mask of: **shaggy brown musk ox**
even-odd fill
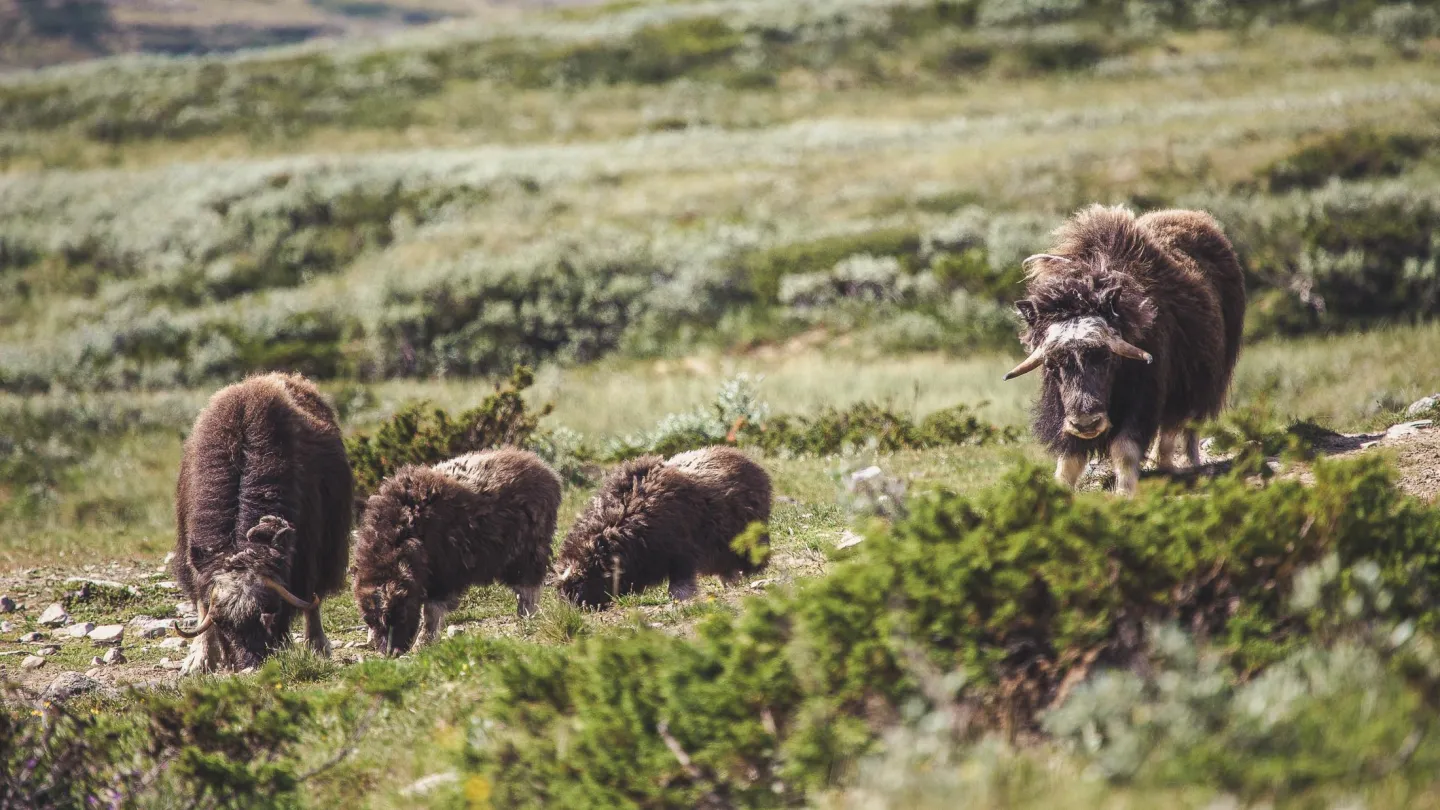
[[[627,462],[608,474],[586,511],[572,526],[558,555],[556,585],[561,595],[574,604],[603,608],[616,596],[636,593],[668,579],[671,598],[686,599],[696,593],[695,577],[716,574],[729,583],[764,566],[733,550],[730,543],[753,522],[768,523],[771,509],[771,482],[765,470],[737,449],[719,446],[679,454],[667,460],[652,455]]]
[[[383,654],[400,655],[412,647],[423,622],[423,641],[430,642],[437,636],[444,619],[470,586],[501,583],[515,589],[520,616],[533,615],[548,570],[561,495],[561,481],[555,472],[533,453],[515,449],[501,449],[467,454],[432,467],[408,466],[400,469],[368,500],[357,540],[354,590],[373,645]]]
[[[1090,456],[1108,451],[1115,467],[1117,492],[1130,494],[1137,486],[1141,456],[1158,434],[1158,465],[1172,470],[1175,447],[1182,434],[1191,466],[1199,463],[1199,447],[1190,422],[1214,417],[1222,410],[1240,347],[1245,305],[1244,277],[1235,252],[1216,221],[1206,213],[1184,210],[1157,211],[1138,217],[1124,208],[1094,205],[1079,212],[1056,231],[1057,245],[1049,252],[1028,258],[1028,297],[1015,305],[1026,326],[1020,338],[1031,354],[1006,379],[1043,367],[1044,381],[1034,420],[1035,435],[1059,456],[1056,478],[1073,486]]]
[[[321,627],[320,598],[341,590],[347,568],[353,481],[335,414],[308,380],[298,375],[270,374],[250,378],[217,392],[198,417],[184,447],[176,494],[177,545],[172,567],[182,592],[196,605],[199,626],[180,634],[194,639],[181,674],[219,668],[244,669],[258,665],[271,651],[289,643],[291,624],[297,612],[304,613],[306,642],[317,652],[328,655],[330,646]]]

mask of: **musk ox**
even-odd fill
[[[727,584],[764,567],[730,545],[753,522],[768,523],[771,507],[771,482],[765,470],[736,449],[719,446],[679,454],[667,460],[652,455],[627,462],[608,474],[585,512],[570,529],[558,555],[556,585],[561,595],[573,604],[597,608],[608,605],[615,596],[636,593],[668,579],[670,596],[680,601],[696,594],[696,576],[719,575]]]
[[[561,482],[556,473],[533,453],[512,448],[470,453],[432,467],[406,466],[386,481],[368,501],[357,538],[354,590],[374,648],[387,655],[400,655],[411,648],[423,623],[423,641],[434,641],[448,612],[456,608],[465,591],[473,585],[503,583],[516,591],[520,616],[533,615],[548,571],[561,493]]]
[[[1131,494],[1137,485],[1142,454],[1158,434],[1158,466],[1171,471],[1176,443],[1182,435],[1191,466],[1199,463],[1199,446],[1190,422],[1213,417],[1221,411],[1240,349],[1245,300],[1243,274],[1235,252],[1217,222],[1206,213],[1184,210],[1157,211],[1138,217],[1124,208],[1094,205],[1079,212],[1056,231],[1057,245],[1050,251],[1027,259],[1028,297],[1015,304],[1025,326],[1020,338],[1031,354],[1006,376],[1007,380],[1043,367],[1043,384],[1034,419],[1035,436],[1059,456],[1056,478],[1073,487],[1089,457],[1108,451],[1115,467],[1117,492]]]
[[[305,640],[314,651],[328,655],[330,647],[321,625],[320,599],[342,589],[347,568],[353,480],[335,415],[311,382],[298,375],[272,374],[252,377],[216,393],[198,417],[184,447],[176,494],[177,543],[172,568],[183,593],[194,603],[200,623],[193,629],[178,631],[193,641],[181,674],[224,668],[244,669],[256,666],[273,650],[289,643],[291,623],[297,612],[305,614]]]

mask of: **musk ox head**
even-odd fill
[[[404,576],[378,583],[357,581],[356,590],[359,607],[368,629],[370,645],[380,653],[389,656],[402,655],[412,647],[417,637],[423,616],[424,596],[414,578]]]
[[[244,541],[235,548],[212,554],[197,545],[189,549],[189,565],[208,575],[199,606],[200,622],[193,630],[176,630],[183,636],[192,638],[209,630],[213,634],[226,664],[236,670],[258,666],[269,653],[289,643],[289,617],[282,617],[286,604],[301,611],[311,609],[318,602],[314,597],[308,602],[291,593],[282,583],[289,578],[288,563],[296,536],[294,527],[285,519],[266,515],[247,531]]]
[[[1153,361],[1152,355],[1134,344],[1145,340],[1157,314],[1154,306],[1137,288],[1132,278],[1107,270],[1102,257],[1093,268],[1084,266],[1080,260],[1044,255],[1026,259],[1067,265],[1068,272],[1032,274],[1028,298],[1016,302],[1016,310],[1026,325],[1020,340],[1032,353],[1004,377],[1006,381],[1043,367],[1045,386],[1057,386],[1064,409],[1063,430],[1082,440],[1094,439],[1109,429],[1109,400],[1116,373],[1125,360]]]
[[[566,558],[559,561],[553,579],[553,583],[561,597],[577,607],[602,608],[610,604],[620,586],[620,562],[618,556],[595,552],[581,559]]]

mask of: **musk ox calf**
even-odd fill
[[[1006,376],[1007,380],[1043,367],[1043,385],[1034,420],[1034,434],[1058,455],[1057,479],[1073,486],[1089,457],[1108,451],[1116,471],[1116,490],[1129,495],[1137,486],[1141,456],[1158,434],[1158,466],[1172,470],[1174,451],[1182,434],[1191,466],[1199,464],[1198,442],[1190,422],[1214,417],[1221,411],[1240,349],[1245,300],[1243,273],[1233,248],[1214,218],[1199,211],[1173,210],[1153,212],[1137,218],[1125,208],[1094,205],[1079,212],[1056,231],[1057,244],[1050,252],[1027,258],[1028,296],[1015,305],[1026,326],[1020,338],[1031,355]]]
[[[586,511],[571,528],[560,551],[555,582],[561,595],[576,605],[604,607],[616,596],[636,593],[668,579],[670,596],[678,601],[695,595],[697,575],[719,575],[727,584],[764,566],[733,550],[730,543],[753,522],[768,523],[771,507],[771,483],[766,471],[738,450],[722,446],[681,453],[667,460],[652,455],[627,462],[608,475]]]
[[[511,448],[467,454],[432,467],[406,466],[384,482],[367,503],[357,541],[354,588],[356,599],[369,630],[371,645],[386,655],[401,655],[413,646],[423,618],[423,641],[434,641],[448,612],[455,609],[468,587],[502,582],[516,592],[520,616],[533,615],[548,570],[562,487],[558,474],[532,453]]]
[[[222,669],[246,669],[258,665],[271,651],[288,643],[295,613],[304,613],[306,641],[316,652],[328,655],[330,647],[321,625],[320,599],[343,588],[347,565],[353,479],[335,415],[309,381],[297,375],[271,374],[253,377],[217,392],[200,414],[184,447],[176,495],[177,542],[173,564],[176,580],[197,611],[199,625],[179,633],[193,640],[181,674]]]

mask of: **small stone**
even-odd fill
[[[1419,420],[1410,422],[1398,424],[1391,427],[1385,432],[1385,438],[1395,438],[1417,434],[1423,429],[1429,428],[1432,424],[1432,420]]]
[[[14,612],[17,608],[15,601],[7,595],[5,596],[0,596],[0,614]]]
[[[165,565],[169,565],[173,560],[176,554],[172,551],[166,553],[163,561]]]
[[[99,667],[93,667],[85,672],[85,676],[94,679],[99,677],[103,672],[103,668]]]
[[[60,652],[60,647],[52,645],[48,645],[40,648],[37,652],[38,655],[45,656],[49,656],[57,654]]]
[[[460,626],[452,625],[446,628],[446,634],[447,638],[454,638],[462,632]]]
[[[146,622],[139,627],[138,634],[141,638],[150,639],[162,638],[166,637],[174,626],[174,621],[169,619],[162,619],[158,620],[150,620]]]
[[[194,605],[188,602],[181,602],[176,604],[175,608],[178,615],[182,616],[192,616],[196,614],[196,611]]]
[[[154,584],[158,587],[167,590],[178,590],[179,588],[178,583],[168,580],[163,580]]]
[[[183,665],[183,661],[173,661],[167,657],[163,657],[156,663],[158,668],[169,670],[179,670]]]
[[[864,541],[864,537],[853,532],[847,529],[842,532],[841,538],[837,542],[836,546],[840,549],[850,548]]]
[[[84,638],[97,626],[91,622],[82,622],[73,624],[66,628],[64,632],[73,638]]]
[[[54,702],[65,700],[100,689],[102,685],[93,678],[76,672],[61,672],[49,685],[42,694],[42,699]]]
[[[91,663],[92,667],[98,667],[103,666],[105,662],[100,657],[96,656],[91,658]]]
[[[45,637],[41,632],[30,632],[20,637],[19,640],[22,643],[33,643],[42,641]]]
[[[177,649],[185,647],[185,639],[178,637],[169,637],[160,642],[159,648],[164,649]]]
[[[13,622],[7,621],[0,621],[0,633],[7,634],[13,632],[16,628]]]
[[[29,670],[37,669],[45,664],[45,659],[37,655],[29,655],[22,661],[21,665],[22,669]]]
[[[117,644],[123,639],[124,631],[124,625],[109,625],[96,628],[89,633],[90,640],[96,644]]]
[[[775,583],[778,580],[771,578],[766,578],[764,579],[758,579],[750,583],[749,588],[757,590],[762,590]]]
[[[107,665],[113,665],[127,663],[127,659],[121,650],[117,647],[107,650],[102,659],[103,663]]]
[[[69,622],[69,616],[62,604],[54,603],[45,609],[41,614],[38,620],[39,624],[47,626],[57,627],[65,625]]]
[[[852,482],[858,483],[876,478],[882,474],[882,470],[877,466],[871,466],[854,473],[850,476]]]
[[[459,777],[454,771],[448,771],[430,775],[420,779],[400,790],[400,794],[404,796],[417,796],[429,794],[437,788],[457,782]]]
[[[1440,410],[1440,392],[1423,398],[1411,404],[1405,411],[1406,416],[1412,418],[1419,417]]]

